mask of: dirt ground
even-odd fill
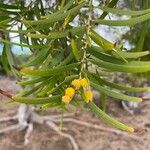
[[[148,131],[134,134],[127,134],[118,130],[114,129],[109,126],[105,124],[95,116],[88,110],[78,111],[73,118],[84,121],[94,124],[99,125],[99,127],[106,128],[106,131],[102,130],[95,129],[79,125],[72,123],[64,123],[63,126],[68,129],[67,133],[71,134],[77,142],[79,146],[80,150],[139,150],[150,150],[150,109],[150,105],[149,101],[142,102],[140,105],[141,111],[135,115],[130,114],[123,109],[118,101],[110,100],[109,105],[107,112],[108,113],[116,118],[117,118],[123,122],[136,127],[144,127]],[[30,137],[30,141],[27,146],[23,146],[23,137],[26,131],[19,131],[15,130],[5,134],[0,134],[0,150],[72,150],[72,147],[68,139],[66,139],[60,136],[54,131],[46,125],[41,125],[35,124],[34,129]],[[6,103],[6,98],[0,95],[0,118],[9,116],[13,116],[17,111],[19,105]],[[8,91],[14,93],[20,89],[15,80],[4,77],[0,77],[0,88]],[[0,130],[11,125],[16,124],[16,122],[10,121],[12,122],[0,123]],[[52,110],[47,113],[53,113],[56,111]],[[108,132],[109,129],[112,132]]]

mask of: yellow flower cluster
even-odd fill
[[[89,85],[89,83],[86,78],[84,78],[80,80],[81,86],[84,87],[88,87]]]
[[[74,87],[69,87],[65,90],[65,94],[62,98],[62,100],[65,104],[69,104],[72,99],[73,98],[75,94],[75,90],[77,90],[82,87],[84,88],[84,89],[89,87],[89,81],[85,78],[81,78],[83,79],[74,79],[71,83],[71,85]],[[85,92],[84,90],[84,95],[86,103],[87,102],[92,101],[93,97],[93,94],[91,90],[86,90]]]
[[[75,93],[75,90],[71,87],[67,88],[65,91],[65,95],[68,95],[69,97],[73,97]]]
[[[72,100],[71,99],[68,95],[64,95],[62,98],[62,101],[66,104],[70,104],[68,103]]]
[[[90,90],[89,90],[85,92],[85,100],[88,104],[88,102],[93,100],[93,92]]]
[[[65,90],[65,94],[62,98],[62,100],[65,104],[69,104],[73,97],[75,93],[75,90],[71,87],[70,87]]]
[[[85,78],[81,79],[77,79],[73,80],[71,84],[72,84],[75,89],[79,89],[81,86],[84,87],[88,87],[89,85],[89,83],[87,79]]]

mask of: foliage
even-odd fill
[[[4,44],[2,55],[2,65],[8,73],[9,69],[16,75],[19,81],[18,83],[24,87],[23,91],[14,96],[9,96],[13,101],[21,103],[37,105],[41,105],[42,108],[52,108],[54,107],[66,111],[68,110],[68,104],[77,107],[84,106],[88,107],[100,118],[105,122],[119,129],[130,132],[134,132],[133,128],[123,124],[109,116],[92,102],[93,96],[92,90],[98,90],[102,96],[103,108],[105,108],[107,96],[117,99],[138,102],[143,99],[123,94],[120,91],[132,91],[136,92],[148,90],[150,89],[150,87],[125,87],[125,86],[113,83],[106,78],[104,74],[112,74],[116,72],[130,73],[134,74],[141,73],[150,73],[150,61],[140,61],[142,57],[150,55],[149,51],[128,52],[124,50],[123,46],[112,43],[94,31],[95,27],[100,24],[111,26],[132,26],[150,19],[150,9],[140,10],[141,11],[129,10],[119,10],[113,7],[117,4],[118,0],[113,0],[105,6],[94,6],[91,0],[87,1],[83,0],[57,1],[51,6],[45,8],[42,0],[37,0],[26,6],[20,1],[10,5],[8,4],[0,3],[0,30],[2,34],[0,41]],[[32,54],[27,62],[22,64],[18,68],[11,50],[11,45],[16,45],[29,48]],[[127,20],[106,20],[105,18],[108,13],[112,13],[122,15],[127,15],[131,18]],[[17,33],[20,39],[20,43],[11,42],[9,33]],[[93,13],[94,9],[99,9],[104,12],[98,18],[93,18]],[[69,92],[65,92],[67,88],[73,88]],[[76,26],[75,19],[79,20]],[[83,84],[88,86],[78,86]],[[16,31],[13,27],[17,27]],[[86,8],[87,13],[84,12]]]
[[[147,21],[136,25],[137,26],[133,26],[125,35],[124,34],[122,38],[125,39],[127,39],[131,44],[135,46],[135,48],[131,51],[144,51],[148,49],[150,49],[150,46],[148,41],[150,40],[150,32],[149,23],[150,23],[148,19]],[[143,9],[148,9],[150,6],[150,4],[148,0],[143,1],[141,4],[139,4],[135,5],[139,7],[134,7],[135,10],[139,10],[139,11]],[[133,35],[131,39],[130,35]],[[147,58],[148,60],[148,57]]]

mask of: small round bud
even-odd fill
[[[76,80],[73,80],[71,84],[77,89],[79,89],[81,85],[80,82],[80,80],[78,79],[74,79]]]
[[[86,87],[89,86],[89,83],[87,79],[85,78],[84,78],[80,80],[80,83],[82,87]]]
[[[71,87],[67,88],[65,91],[65,95],[68,95],[69,97],[73,97],[75,93],[75,90]]]
[[[93,92],[91,91],[86,91],[85,94],[85,99],[87,103],[88,103],[88,102],[93,100]]]
[[[71,98],[67,95],[66,95],[62,97],[62,101],[66,104],[69,104],[71,100]]]

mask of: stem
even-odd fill
[[[82,73],[86,68],[87,63],[86,62],[86,50],[88,46],[88,44],[85,39],[85,44],[83,48],[84,54],[83,52],[83,56],[81,60],[81,68],[79,76],[80,79],[82,75]],[[91,27],[92,19],[93,6],[92,3],[93,5],[93,0],[90,0],[89,3],[89,16],[87,22],[87,35],[89,35]]]
[[[12,99],[12,95],[9,93],[0,89],[0,94],[1,94],[11,99]]]
[[[106,95],[102,94],[101,95],[101,107],[102,111],[106,112],[106,102],[107,98],[106,100]]]

